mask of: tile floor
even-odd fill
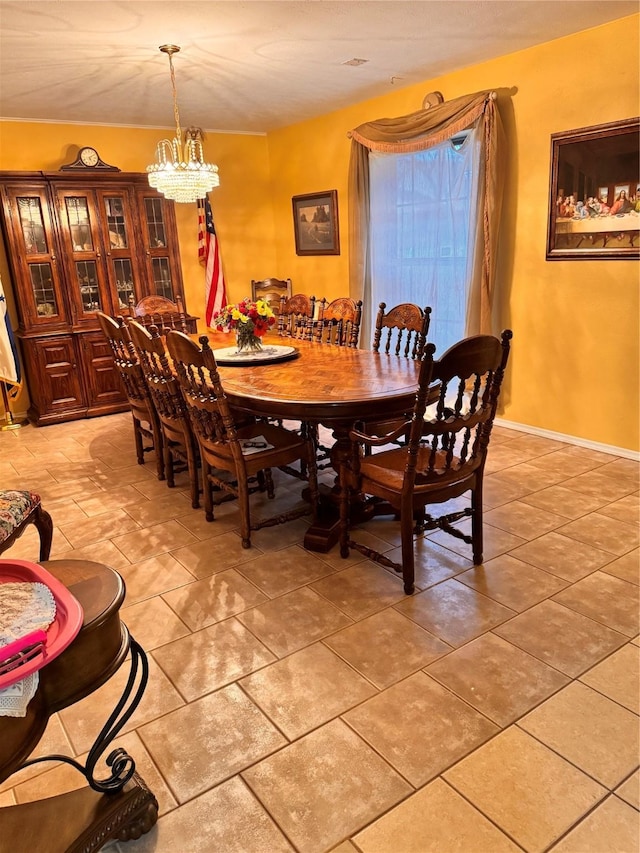
[[[101,561],[121,571],[128,589],[122,617],[150,657],[151,678],[144,700],[119,741],[135,756],[139,769],[158,797],[162,817],[151,833],[137,841],[110,847],[123,853],[292,853],[454,853],[551,850],[561,853],[638,853],[640,797],[638,730],[639,698],[639,465],[634,461],[496,427],[486,477],[485,565],[474,569],[465,543],[437,532],[418,542],[417,594],[406,598],[399,577],[355,555],[343,561],[337,552],[313,555],[302,548],[305,520],[255,533],[251,551],[241,549],[234,503],[222,504],[212,524],[190,506],[184,475],[173,492],[155,478],[153,464],[135,465],[129,416],[117,416],[0,434],[1,487],[39,490],[55,524],[53,555]],[[37,752],[84,755],[122,689],[125,667],[102,690],[53,717]],[[69,767],[38,765],[0,785],[0,805],[23,802],[80,785],[79,775]],[[380,549],[398,554],[398,523],[379,517],[354,535]],[[11,556],[36,559],[38,542],[31,531],[12,548]],[[300,484],[284,479],[278,483],[277,504],[298,501]]]

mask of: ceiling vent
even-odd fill
[[[349,66],[359,66],[368,62],[370,60],[359,58],[352,58],[352,59],[345,61],[341,64]]]

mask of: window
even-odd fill
[[[405,154],[370,152],[370,213],[371,313],[374,320],[378,304],[383,301],[390,307],[401,302],[410,302],[432,308],[429,338],[436,346],[437,355],[465,335],[467,295],[472,273],[478,211],[479,143],[476,131],[470,130],[464,134],[426,150]]]

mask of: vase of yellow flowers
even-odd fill
[[[276,319],[272,310],[266,302],[262,300],[253,301],[249,298],[244,298],[240,303],[227,305],[213,316],[213,324],[217,329],[235,333],[238,352],[255,352],[262,350],[262,339],[274,324]]]

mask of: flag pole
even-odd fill
[[[27,422],[27,419],[14,419],[13,415],[10,408],[8,394],[5,381],[0,381],[0,386],[5,414],[4,423],[0,420],[0,431],[5,431],[19,429]]]

